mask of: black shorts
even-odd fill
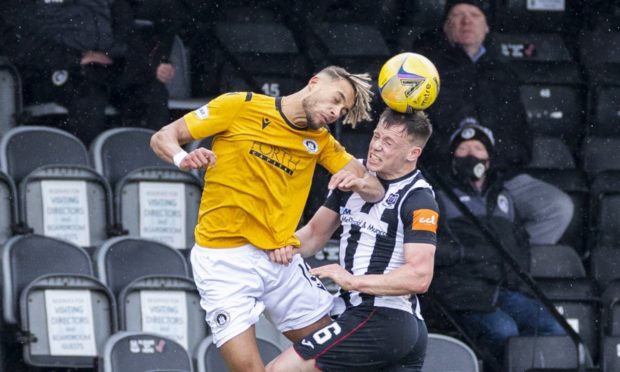
[[[316,367],[324,371],[421,371],[426,350],[427,338],[427,331],[424,321],[405,311],[382,307],[357,306],[344,312],[336,321],[306,337],[294,345],[296,352],[305,360],[315,359]]]

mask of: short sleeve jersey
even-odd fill
[[[336,190],[332,192],[325,203],[325,207],[339,213],[343,230],[340,241],[340,263],[346,270],[355,275],[382,274],[390,272],[405,264],[404,243],[420,243],[436,245],[436,232],[439,218],[437,204],[431,187],[419,171],[415,171],[396,180],[381,180],[386,189],[384,199],[376,203],[368,203],[361,199],[358,194]],[[416,296],[375,296],[354,291],[341,290],[336,305],[337,309],[346,307],[357,306],[364,303],[374,306],[389,307],[414,313],[421,318]]]
[[[318,162],[333,174],[342,169],[352,158],[326,129],[312,130],[296,126],[285,117],[281,109],[281,99],[257,94],[243,92],[225,94],[214,99],[204,106],[183,116],[190,133],[195,140],[213,136],[212,149],[217,157],[217,164],[205,171],[205,186],[201,201],[197,226],[195,230],[195,240],[201,246],[215,248],[237,247],[248,243],[263,249],[276,249],[290,244],[298,247],[299,241],[294,235],[307,199],[315,167]]]

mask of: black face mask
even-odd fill
[[[464,157],[454,157],[453,170],[454,174],[472,181],[476,181],[482,178],[487,172],[487,168],[486,164],[487,160],[477,158],[471,155]]]

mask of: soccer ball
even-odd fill
[[[422,55],[414,53],[401,53],[389,59],[381,68],[378,79],[378,84],[381,96],[384,102],[391,108],[396,111],[403,113],[410,113],[415,110],[423,110],[429,107],[435,100],[439,92],[440,86],[440,81],[438,72],[433,63],[428,59]]]

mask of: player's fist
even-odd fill
[[[200,147],[187,154],[180,163],[179,166],[180,168],[185,170],[198,169],[206,169],[215,166],[216,162],[216,157],[215,153],[210,150],[203,147]]]

